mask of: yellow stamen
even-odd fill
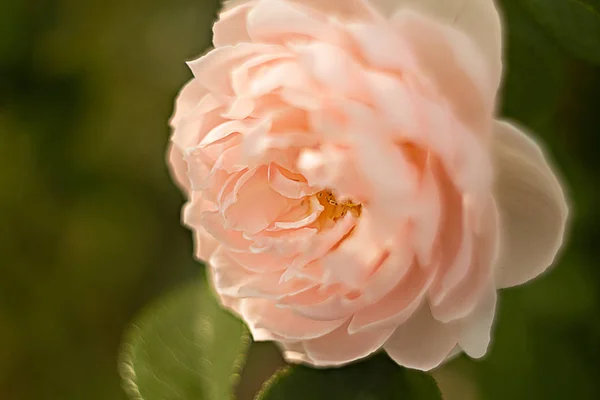
[[[358,203],[355,203],[349,200],[339,203],[331,190],[324,190],[316,194],[319,202],[324,208],[324,209],[319,218],[323,223],[327,220],[333,220],[334,222],[346,215],[348,211],[356,218],[360,217],[362,205]]]

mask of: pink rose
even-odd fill
[[[495,310],[497,289],[522,284],[543,272],[553,261],[562,241],[568,210],[561,187],[538,144],[513,125],[494,119],[497,92],[502,74],[500,19],[492,0],[256,0],[229,4],[214,26],[214,50],[189,64],[195,77],[180,92],[171,124],[173,129],[169,160],[173,175],[189,199],[182,220],[194,231],[198,258],[206,260],[220,301],[246,321],[255,340],[276,340],[289,361],[332,367],[360,359],[382,348],[401,366],[429,370],[459,350],[478,358],[487,352]]]

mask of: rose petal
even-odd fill
[[[212,93],[218,93],[225,97],[235,95],[231,83],[230,71],[237,65],[242,63],[249,57],[260,54],[271,53],[280,53],[284,50],[281,46],[251,43],[241,43],[234,46],[225,46],[214,49],[198,59],[187,63],[190,69],[191,69],[199,84]]]
[[[383,347],[390,357],[399,364],[409,368],[427,371],[436,367],[445,360],[458,341],[460,333],[460,327],[457,323],[443,324],[432,317],[428,306],[425,302],[412,317],[398,327],[388,340]]]
[[[250,12],[248,16],[248,23],[247,27],[249,36],[256,42],[273,42],[278,43],[287,38],[300,37],[309,37],[323,41],[335,40],[340,33],[326,20],[324,15],[313,9],[296,4],[292,2],[283,0],[261,0],[257,4]]]
[[[327,335],[304,342],[304,348],[308,357],[312,360],[315,365],[324,366],[338,366],[344,364],[366,357],[379,349],[383,345],[393,332],[393,328],[349,334],[347,329],[348,325],[347,323]]]
[[[432,271],[426,271],[416,265],[412,265],[397,286],[393,289],[379,301],[358,311],[353,317],[349,327],[351,333],[398,326],[406,321],[415,311],[422,302],[425,295],[435,275]],[[396,261],[396,258],[391,258],[390,261]]]
[[[371,0],[373,4],[383,11],[390,15],[399,10],[407,8],[421,13],[426,16],[435,18],[441,23],[450,25],[466,34],[477,46],[477,50],[484,55],[490,77],[493,81],[492,89],[496,91],[499,85],[502,71],[502,37],[500,16],[493,0]]]
[[[249,328],[253,333],[258,329],[264,329],[286,340],[304,340],[322,337],[333,331],[344,323],[344,319],[327,321],[320,321],[308,319],[295,314],[292,310],[283,308],[278,308],[273,301],[265,299],[243,299],[241,305],[241,313]]]
[[[492,85],[488,70],[482,54],[469,39],[469,37],[447,25],[440,24],[424,15],[420,15],[408,10],[402,10],[393,17],[393,23],[398,34],[402,36],[410,50],[417,60],[417,71],[410,71],[421,78],[425,78],[434,84],[438,92],[448,100],[457,116],[476,131],[483,135],[489,132],[492,113],[495,103],[496,87]]]
[[[169,143],[167,151],[167,164],[169,168],[169,171],[173,179],[183,193],[188,197],[191,187],[191,185],[187,174],[188,166],[185,160],[184,160],[182,152],[172,143]]]
[[[496,289],[494,284],[490,282],[484,292],[483,297],[479,300],[478,304],[470,315],[460,322],[461,326],[461,332],[458,344],[470,357],[477,358],[483,357],[486,353],[490,342],[490,333],[494,320],[496,307],[497,297]]]
[[[490,198],[489,207],[485,208],[484,221],[482,232],[475,239],[472,261],[463,281],[456,286],[440,296],[434,297],[431,306],[432,315],[439,321],[448,322],[463,318],[470,314],[475,308],[485,291],[486,287],[493,278],[493,270],[498,259],[499,241],[498,212],[495,204]]]
[[[251,9],[256,5],[257,1],[249,1],[247,3],[225,10],[219,15],[219,20],[213,25],[213,43],[215,47],[220,47],[230,45],[235,45],[239,43],[252,41],[247,31],[246,20]]]
[[[497,173],[496,189],[498,206],[500,212],[503,244],[497,270],[497,279],[499,287],[509,287],[525,283],[545,271],[553,262],[562,244],[568,217],[568,205],[560,182],[552,168],[552,164],[547,159],[537,143],[515,126],[505,122],[498,122],[495,126],[494,146],[495,166]]]

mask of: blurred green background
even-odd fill
[[[210,31],[219,0],[0,0],[0,400],[125,400],[116,367],[119,344],[124,329],[139,309],[168,289],[199,272],[192,259],[191,235],[179,225],[179,210],[183,200],[169,179],[163,159],[169,133],[167,123],[175,94],[190,75],[184,62],[201,54],[210,44]],[[502,5],[508,26],[507,70],[502,113],[535,130],[547,144],[568,183],[574,210],[569,244],[555,269],[527,286],[503,291],[492,350],[484,362],[458,358],[437,373],[449,399],[600,399],[600,224],[598,177],[600,169],[600,69],[584,59],[571,56],[550,31],[538,24],[520,0],[503,0]],[[269,346],[255,348],[249,364],[253,369],[278,360]],[[248,391],[260,383],[250,376],[244,386]]]

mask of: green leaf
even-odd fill
[[[292,366],[279,371],[263,386],[263,390],[257,395],[256,400],[367,400],[441,400],[442,396],[434,379],[429,375],[419,371],[410,370],[400,367],[386,355],[382,353],[362,362],[338,369],[315,369],[303,366]]]
[[[600,63],[600,0],[518,0],[524,5],[539,24],[548,30],[552,35],[563,47],[579,57],[595,63]]]
[[[137,319],[132,328],[122,354],[121,371],[126,391],[134,400],[227,400],[233,398],[232,389],[244,359],[249,340],[247,332],[242,322],[221,308],[215,301],[209,288],[204,279],[197,280],[171,293],[150,307]]]
[[[503,0],[499,3],[504,17],[506,34],[506,46],[504,58],[504,80],[502,90],[502,116],[516,120],[532,129],[536,134],[544,135],[547,140],[549,132],[554,130],[557,122],[557,111],[565,87],[566,65],[569,60],[548,34],[534,21],[523,5],[519,1],[511,0]]]

